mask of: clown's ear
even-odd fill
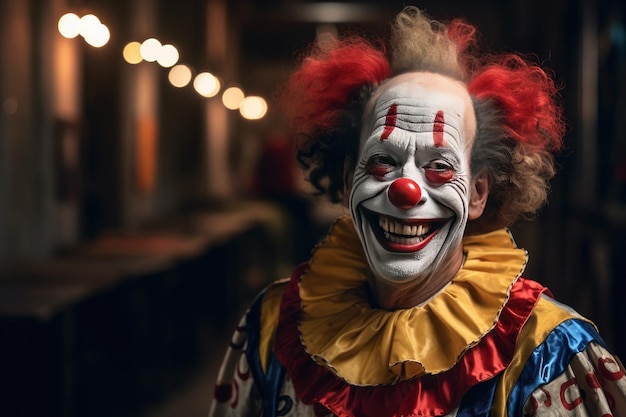
[[[482,215],[488,198],[490,183],[489,176],[486,170],[485,170],[472,178],[470,190],[470,195],[468,209],[468,219],[473,220],[477,219]]]

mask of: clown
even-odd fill
[[[403,74],[390,80],[380,87],[366,111],[366,133],[362,136],[358,160],[350,195],[350,205],[353,219],[375,278],[370,283],[383,307],[388,309],[413,307],[433,295],[449,282],[461,265],[463,255],[461,243],[467,220],[479,217],[488,191],[484,188],[481,195],[474,193],[470,212],[470,152],[476,126],[470,95],[462,84],[439,74],[421,72]],[[387,300],[384,295],[401,287],[404,300]]]
[[[337,220],[324,240],[314,249],[310,261],[296,268],[290,279],[274,282],[255,300],[234,335],[218,377],[210,416],[344,416],[348,417],[451,416],[626,416],[626,377],[620,361],[610,353],[592,323],[568,307],[556,302],[546,288],[522,277],[528,253],[516,246],[507,229],[516,219],[534,214],[546,200],[549,181],[554,174],[552,152],[560,148],[564,127],[554,84],[544,71],[515,55],[481,57],[468,52],[474,41],[474,27],[458,20],[446,25],[430,20],[415,7],[407,7],[398,15],[393,29],[391,66],[384,52],[355,37],[311,52],[291,78],[285,106],[301,132],[298,156],[316,190],[349,207],[350,215]]]

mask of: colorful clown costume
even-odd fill
[[[527,251],[517,248],[506,229],[463,238],[464,263],[450,284],[426,302],[413,308],[389,311],[374,307],[366,282],[369,267],[350,217],[343,217],[334,224],[329,235],[315,250],[310,261],[295,270],[290,280],[278,281],[267,288],[254,302],[235,332],[219,373],[210,416],[335,416],[358,417],[460,416],[591,416],[595,417],[626,416],[626,379],[623,366],[607,349],[593,323],[553,299],[546,288],[521,276],[527,261]]]

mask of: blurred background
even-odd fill
[[[406,4],[415,4],[440,21],[462,16],[479,27],[485,48],[492,51],[519,51],[556,73],[569,126],[549,204],[535,221],[518,223],[513,229],[517,242],[532,255],[525,275],[548,285],[556,297],[595,321],[612,349],[626,358],[626,310],[621,296],[626,293],[626,68],[626,11],[622,0],[405,1],[315,2],[300,0],[0,0],[0,416],[156,416],[205,415],[212,395],[212,381],[234,325],[256,292],[272,280],[288,276],[294,265],[307,259],[310,249],[343,210],[310,196],[308,187],[293,162],[292,137],[276,105],[276,95],[303,49],[328,35],[356,32],[373,39],[387,36],[390,19]]]

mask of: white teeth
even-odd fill
[[[425,235],[429,233],[431,229],[429,225],[427,224],[414,225],[412,226],[393,221],[387,218],[379,217],[379,225],[385,232],[386,237],[390,240],[396,243],[401,243],[402,240],[410,242],[405,244],[412,244],[411,241],[418,239],[416,243],[422,240]],[[404,235],[401,237],[391,235]]]
[[[408,238],[406,237],[399,237],[395,235],[390,234],[389,232],[385,232],[385,235],[386,239],[393,243],[404,245],[413,245],[418,243],[425,239],[424,238],[419,236],[415,237]]]

